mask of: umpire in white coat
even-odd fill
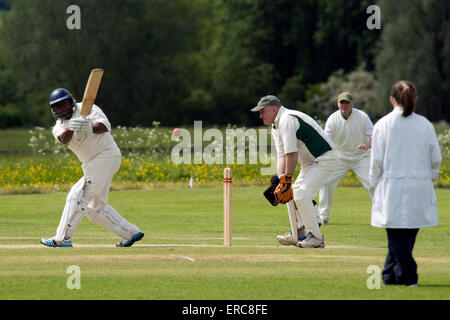
[[[438,175],[442,158],[435,131],[433,126],[426,118],[415,113],[416,91],[413,84],[407,81],[399,81],[391,89],[390,103],[394,106],[393,111],[381,119],[375,124],[372,138],[372,149],[369,176],[371,187],[374,191],[371,221],[371,226],[386,228],[388,241],[388,251],[382,276],[384,284],[403,284],[409,286],[416,286],[418,282],[417,265],[412,254],[417,234],[420,228],[436,226],[438,222],[437,203],[433,185],[433,181]]]

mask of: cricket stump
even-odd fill
[[[232,246],[232,172],[231,168],[225,168],[224,171],[224,246]]]

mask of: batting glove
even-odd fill
[[[75,131],[78,132],[85,132],[89,130],[90,126],[90,120],[79,117],[77,118],[71,119],[69,123],[69,130]]]

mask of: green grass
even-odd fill
[[[450,190],[436,190],[440,215],[438,227],[421,229],[414,253],[418,266],[420,287],[408,288],[401,286],[383,286],[378,290],[369,290],[366,285],[368,276],[367,269],[370,265],[383,266],[386,250],[385,230],[370,226],[370,200],[364,188],[340,188],[336,190],[330,224],[322,228],[326,241],[326,249],[302,249],[277,245],[275,236],[290,229],[285,206],[273,208],[266,203],[261,194],[265,187],[234,187],[233,192],[233,247],[223,247],[222,188],[180,189],[158,189],[147,191],[124,191],[110,193],[110,204],[131,222],[137,224],[145,234],[144,239],[131,248],[115,248],[114,243],[119,240],[115,235],[84,218],[73,238],[74,248],[45,248],[39,245],[39,238],[54,236],[66,194],[47,194],[0,196],[0,299],[180,299],[184,300],[211,299],[267,300],[342,299],[450,299],[450,246],[449,242],[450,208]],[[81,271],[81,290],[69,290],[65,284],[69,276],[66,272],[69,265],[78,265]]]
[[[0,150],[3,151],[27,150],[31,150],[28,144],[31,136],[27,129],[2,129],[0,132]],[[50,135],[52,133],[47,133]]]

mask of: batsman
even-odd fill
[[[271,178],[272,186],[264,194],[273,205],[283,204],[287,205],[291,231],[283,235],[277,236],[277,241],[284,245],[292,245],[302,248],[323,248],[325,244],[319,225],[319,216],[317,208],[314,204],[313,200],[320,188],[326,181],[328,176],[338,167],[338,154],[334,145],[314,119],[302,112],[285,108],[277,97],[272,95],[268,95],[261,98],[257,105],[251,111],[258,112],[265,125],[272,125],[272,135],[278,155],[277,162],[277,176]],[[301,170],[295,182],[293,178],[297,163],[300,163]]]
[[[108,203],[108,196],[112,179],[115,173],[119,170],[121,162],[121,153],[111,134],[111,125],[104,113],[98,106],[93,104],[89,116],[80,116],[82,103],[76,103],[69,91],[63,88],[57,88],[50,95],[50,108],[57,122],[51,131],[57,141],[65,145],[74,152],[81,162],[84,175],[71,189],[66,199],[66,203],[54,237],[40,241],[43,245],[51,247],[72,247],[72,235],[84,216],[118,235],[122,240],[115,245],[119,247],[130,247],[137,241],[142,239],[144,235],[135,225],[130,223],[125,219],[112,207]]]

